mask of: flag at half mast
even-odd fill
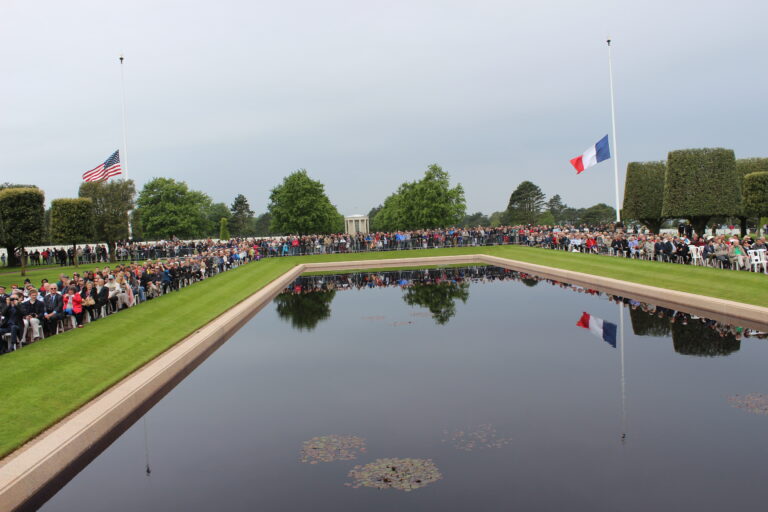
[[[84,173],[82,177],[85,182],[101,181],[109,179],[111,177],[122,174],[119,155],[119,150],[117,150],[103,163],[95,168]]]

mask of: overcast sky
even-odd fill
[[[438,163],[465,187],[468,210],[488,213],[505,208],[511,191],[524,179],[538,183],[548,197],[558,192],[570,206],[587,206],[601,201],[614,205],[612,160],[576,176],[568,161],[611,130],[606,35],[612,35],[620,180],[629,161],[660,160],[672,149],[719,146],[735,149],[737,157],[768,156],[768,29],[768,2],[736,0],[556,1],[334,1],[64,1],[0,0],[0,181],[33,183],[45,189],[47,199],[76,196],[82,173],[99,164],[122,144],[122,131],[119,53],[125,53],[129,172],[139,188],[152,177],[172,177],[229,204],[237,193],[244,193],[257,213],[265,212],[270,189],[299,167],[325,184],[328,195],[344,214],[366,213],[405,181],[418,179],[430,163]]]

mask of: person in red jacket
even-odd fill
[[[63,296],[63,309],[65,314],[75,316],[78,328],[83,328],[83,317],[82,298],[80,294],[76,293],[77,290],[75,286],[69,286],[67,290],[67,294]]]

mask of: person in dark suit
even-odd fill
[[[662,252],[664,261],[671,262],[675,251],[675,247],[671,240],[667,237],[662,244]]]
[[[63,316],[63,301],[61,296],[58,292],[58,288],[56,284],[50,284],[48,294],[44,297],[45,313],[43,316],[43,323],[46,336],[55,335],[57,323]]]
[[[107,305],[109,298],[109,289],[105,286],[105,282],[103,278],[97,276],[95,279],[95,286],[91,293],[95,300],[95,304],[94,309],[95,313],[100,315],[103,307]]]
[[[6,298],[6,301],[2,308],[2,322],[0,322],[0,340],[6,334],[10,334],[10,347],[4,343],[0,343],[0,352],[3,352],[16,349],[19,339],[19,337],[23,323],[18,295],[12,295]]]
[[[675,254],[678,263],[689,264],[691,259],[690,250],[688,244],[686,244],[684,240],[678,239],[674,240],[675,250]]]

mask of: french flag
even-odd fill
[[[583,154],[570,160],[570,162],[577,171],[578,174],[602,161],[609,159],[610,155],[608,136],[607,134],[594,145],[586,150]]]
[[[594,334],[615,348],[616,348],[616,341],[617,325],[603,320],[584,312],[576,325],[580,327],[588,329]]]

